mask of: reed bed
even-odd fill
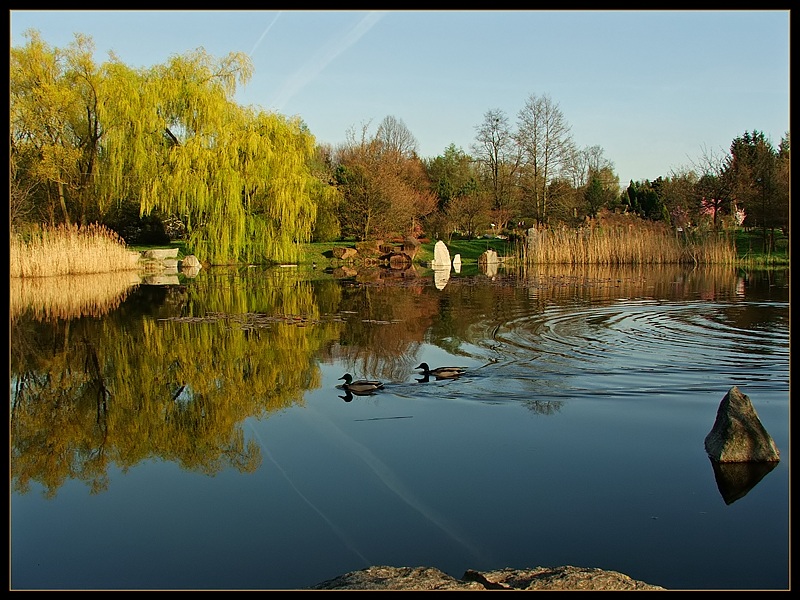
[[[649,226],[620,224],[616,225],[593,225],[575,229],[570,228],[530,230],[525,242],[517,252],[523,264],[581,264],[626,265],[670,264],[684,263],[699,264],[735,264],[737,260],[735,246],[726,236],[712,232],[688,234],[657,225]]]
[[[74,226],[38,227],[22,233],[12,233],[10,241],[10,278],[46,277],[81,274],[108,273],[139,270],[140,253],[127,249],[124,241],[114,232],[102,226],[93,224],[85,226]]]

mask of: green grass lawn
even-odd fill
[[[751,265],[789,265],[789,237],[776,230],[775,253],[768,254],[763,251],[762,231],[758,230],[738,230],[734,239],[739,257],[744,262]],[[451,257],[459,253],[463,264],[477,263],[479,257],[488,249],[494,249],[499,256],[515,256],[515,244],[506,240],[491,238],[480,238],[471,240],[455,239],[446,243]],[[355,242],[347,241],[339,242],[311,243],[302,245],[301,265],[310,266],[314,264],[321,268],[337,263],[332,250],[337,247],[346,247],[355,248]],[[419,264],[432,262],[436,240],[422,243],[415,257],[415,262]],[[183,242],[175,241],[170,245],[179,247],[179,259],[188,253]],[[136,250],[144,250],[148,247],[132,247]]]
[[[332,250],[337,247],[347,247],[354,248],[355,244],[351,242],[324,242],[320,243],[314,243],[302,244],[303,252],[300,264],[310,265],[314,263],[318,265],[327,265],[333,258]]]
[[[513,245],[506,240],[491,238],[493,239],[455,240],[446,242],[451,258],[460,253],[462,263],[477,262],[479,257],[488,249],[494,249],[499,256],[514,255]],[[336,247],[346,247],[355,248],[355,242],[331,242],[329,243],[311,243],[303,245],[303,257],[300,264],[308,264],[327,265],[333,258],[332,250]],[[436,241],[422,243],[415,257],[415,262],[420,263],[432,262]]]
[[[737,230],[734,239],[738,257],[743,261],[754,264],[789,265],[789,238],[779,230],[775,230],[775,250],[771,253],[764,252],[764,235],[762,230],[751,229],[753,230]]]
[[[463,263],[477,262],[480,255],[488,249],[494,249],[500,256],[513,255],[514,251],[513,245],[506,240],[493,239],[455,240],[446,244],[452,258],[459,253]],[[309,243],[302,245],[302,255],[299,264],[310,266],[314,264],[323,267],[337,260],[333,258],[333,249],[342,247],[355,248],[355,242],[349,241],[341,241],[339,242]],[[433,260],[435,241],[422,243],[415,258],[416,263],[425,263]],[[179,246],[179,259],[189,254],[183,242],[175,241],[170,245],[172,247]],[[131,246],[131,249],[139,251],[155,248],[157,246]],[[158,248],[170,247],[165,245]]]
[[[499,256],[514,255],[514,246],[507,240],[492,238],[482,238],[473,240],[453,240],[450,242],[445,242],[452,258],[457,254],[460,254],[462,262],[477,262],[479,257],[487,250],[491,249],[496,251]],[[431,261],[433,258],[435,241],[423,244],[417,256],[417,261]]]

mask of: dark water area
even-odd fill
[[[95,278],[12,284],[10,319],[10,589],[51,589],[300,589],[369,565],[432,566],[459,578],[465,571],[567,565],[608,569],[669,589],[789,589],[790,497],[789,270],[691,269],[676,266],[636,268],[561,267],[440,274],[415,270],[318,273],[278,268],[211,269],[161,285]],[[780,463],[726,473],[710,461],[703,447],[722,399],[733,385],[746,394],[781,453]],[[344,373],[385,383],[374,396],[347,395],[341,386]],[[417,365],[466,367],[466,374],[454,379],[423,378]]]

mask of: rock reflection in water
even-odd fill
[[[433,270],[434,280],[435,287],[440,290],[444,289],[448,282],[450,278],[450,270],[449,266],[444,268],[436,268]]]
[[[729,505],[745,496],[770,472],[777,466],[779,462],[753,462],[731,463],[720,463],[713,460],[711,462],[718,489],[725,503]]]

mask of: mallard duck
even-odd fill
[[[346,382],[340,386],[345,391],[355,395],[369,395],[384,388],[384,384],[377,380],[367,380],[363,379],[354,381],[350,373],[347,373],[339,379]]]
[[[433,376],[439,379],[453,378],[461,376],[466,372],[466,368],[462,367],[439,367],[431,370],[426,362],[422,362],[416,369],[423,369],[423,375],[427,377],[429,376]]]

